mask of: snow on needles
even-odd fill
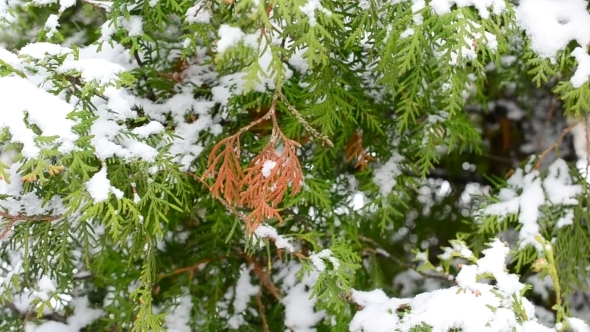
[[[328,249],[325,249],[317,254],[310,255],[309,258],[313,264],[319,272],[324,272],[327,268],[324,260],[328,260],[331,263],[334,270],[336,270],[340,267],[340,263],[338,259],[332,256],[333,255],[332,251]]]
[[[436,14],[441,15],[445,14],[450,13],[453,6],[462,7],[474,6],[478,11],[480,16],[484,19],[489,18],[490,13],[488,9],[491,7],[494,14],[498,15],[506,10],[506,2],[503,0],[432,0],[429,4]]]
[[[519,232],[521,246],[532,245],[542,250],[540,246],[535,239],[535,236],[540,235],[540,228],[538,221],[542,205],[563,205],[570,206],[579,204],[576,196],[582,193],[582,186],[573,183],[567,163],[563,159],[558,159],[548,167],[548,174],[543,180],[539,171],[530,169],[532,165],[528,165],[526,170],[517,169],[507,182],[508,186],[500,191],[499,198],[501,202],[490,205],[482,211],[483,215],[492,215],[504,218],[510,215],[518,214],[518,219],[522,226]]]
[[[577,41],[580,45],[588,45],[590,42],[590,31],[586,28],[590,23],[590,15],[586,9],[587,1],[581,0],[563,0],[559,1],[551,0],[521,0],[516,10],[516,16],[517,24],[524,30],[530,38],[532,50],[543,58],[556,59],[558,51],[564,50],[569,43],[573,40]]]
[[[86,183],[86,188],[92,198],[96,202],[104,202],[109,198],[109,194],[112,193],[119,198],[123,197],[123,192],[120,190],[112,186],[109,179],[107,177],[107,167],[103,164],[102,168],[99,172],[95,173],[91,179]]]
[[[466,332],[543,331],[556,331],[537,323],[534,306],[525,298],[521,298],[519,291],[525,286],[519,282],[518,276],[506,272],[505,261],[509,251],[506,245],[495,239],[490,248],[483,251],[484,256],[476,264],[463,266],[457,277],[458,286],[420,294],[412,298],[388,298],[381,289],[368,292],[353,291],[352,300],[364,308],[356,313],[350,325],[350,332],[375,332],[398,331],[407,332],[425,324],[432,327],[432,331],[441,332],[456,328]],[[495,286],[477,282],[476,277],[484,273],[491,274],[497,282]],[[518,317],[515,308],[516,304],[520,306],[528,318]],[[409,309],[402,315],[396,314],[400,308]]]
[[[73,107],[53,94],[43,91],[26,79],[19,77],[0,77],[0,99],[2,103],[0,122],[0,128],[7,128],[12,136],[12,140],[23,144],[22,154],[27,158],[35,158],[39,155],[40,149],[35,141],[37,135],[25,125],[24,118],[26,112],[30,123],[39,126],[43,136],[58,136],[56,142],[60,145],[59,150],[63,153],[70,152],[73,148],[78,136],[71,131],[75,123],[67,118],[68,113],[73,112]]]
[[[268,238],[274,241],[275,245],[278,249],[285,249],[291,252],[295,251],[294,247],[290,240],[278,234],[277,230],[273,227],[266,224],[262,224],[257,227],[254,233],[258,239]]]
[[[590,76],[590,59],[585,48],[590,42],[590,32],[587,28],[590,24],[590,15],[587,10],[587,1],[581,0],[521,0],[516,10],[516,17],[517,23],[527,34],[531,42],[531,48],[540,58],[548,58],[555,63],[558,51],[563,51],[571,41],[575,41],[582,46],[576,48],[571,55],[575,57],[578,63],[578,68],[571,80],[572,85],[576,88],[585,83]]]

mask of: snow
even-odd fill
[[[267,178],[270,176],[271,172],[275,167],[278,164],[274,161],[270,160],[266,160],[263,165],[261,172],[263,176],[263,177]]]
[[[31,129],[27,128],[23,120],[26,112],[30,123],[37,125],[41,130],[43,136],[58,136],[56,142],[59,146],[59,150],[64,153],[71,152],[78,137],[72,130],[74,122],[66,117],[73,111],[73,107],[64,101],[53,95],[40,89],[29,81],[20,77],[0,77],[0,100],[2,100],[2,115],[0,119],[0,129],[7,128],[12,136],[12,141],[23,143],[22,155],[28,158],[36,158],[39,154],[41,149],[35,141],[36,135]]]
[[[576,41],[580,47],[576,47],[571,54],[576,60],[578,67],[570,81],[574,88],[579,88],[590,78],[590,57],[587,51],[587,47],[590,43],[590,32],[586,28],[590,23],[590,14],[587,10],[587,1],[581,0],[522,0],[516,8],[516,20],[519,27],[525,31],[530,39],[532,49],[539,57],[550,59],[554,64],[557,60],[558,52],[565,50],[571,41]]]
[[[275,246],[279,249],[284,249],[294,253],[295,249],[290,240],[278,234],[277,230],[273,227],[266,224],[260,224],[254,231],[254,233],[258,239],[268,238],[274,240]]]
[[[332,264],[333,270],[338,270],[340,264],[338,259],[332,256],[333,255],[332,251],[328,249],[325,249],[320,252],[309,256],[309,259],[319,272],[325,272],[327,267],[324,260],[328,260]]]
[[[128,31],[129,36],[133,37],[137,37],[142,35],[143,33],[143,17],[135,15],[132,15],[128,20],[124,18],[119,18],[118,21],[119,24]]]
[[[423,15],[417,12],[425,8],[426,4],[425,0],[414,0],[412,5],[411,7],[412,13],[418,13],[413,15],[413,22],[417,25],[422,25],[423,23]]]
[[[440,289],[420,294],[412,298],[389,298],[381,289],[367,292],[352,291],[352,300],[363,308],[355,314],[350,326],[350,332],[383,332],[396,330],[406,332],[424,324],[432,327],[432,331],[446,331],[456,328],[464,332],[502,332],[514,329],[524,331],[556,331],[539,324],[534,317],[534,306],[524,298],[520,298],[519,291],[525,286],[518,281],[518,276],[505,272],[505,261],[509,250],[504,243],[496,240],[483,252],[484,256],[476,264],[463,266],[456,279],[459,285],[446,289]],[[495,286],[477,282],[475,277],[484,273],[491,273],[498,282]],[[529,320],[521,324],[512,306],[520,301]],[[396,313],[401,307],[410,310],[400,318]]]
[[[572,331],[573,332],[590,332],[590,328],[583,320],[576,318],[567,318],[567,321]]]
[[[488,8],[492,7],[492,12],[496,15],[500,14],[506,10],[506,2],[503,0],[433,0],[429,2],[429,5],[435,13],[439,15],[443,15],[451,12],[451,8],[455,5],[458,7],[463,7],[474,6],[478,11],[481,18],[485,19],[489,18],[490,14]]]
[[[232,305],[233,309],[233,314],[228,319],[228,324],[230,328],[237,329],[242,325],[246,323],[242,314],[247,309],[250,299],[258,294],[260,290],[260,286],[254,286],[251,281],[250,274],[253,268],[251,266],[246,268],[242,267],[240,275],[233,291],[233,301]],[[232,296],[231,293],[226,293],[226,298]]]
[[[60,7],[59,11],[62,12],[66,9],[67,9],[71,7],[75,6],[77,0],[59,0]]]
[[[405,30],[400,36],[400,38],[407,38],[413,35],[415,31],[414,30],[414,29],[409,28]]]
[[[581,0],[563,0],[559,1],[551,0],[521,0],[515,10],[517,24],[525,31],[531,42],[531,48],[539,57],[556,60],[558,51],[564,50],[569,43],[574,40],[584,47],[590,43],[590,31],[586,28],[590,23],[590,15],[586,9],[587,1]]]
[[[309,25],[313,28],[317,25],[317,19],[314,13],[318,10],[325,14],[328,18],[332,13],[321,5],[321,0],[307,0],[305,5],[299,7],[302,13],[307,16],[309,21]]]
[[[49,56],[54,56],[67,55],[72,53],[72,50],[70,49],[56,44],[44,42],[37,42],[28,44],[19,50],[19,55],[25,55],[38,60],[42,60]]]
[[[112,37],[115,33],[116,29],[112,20],[107,20],[102,24],[101,29],[101,36],[98,41],[101,43],[111,41]]]
[[[564,216],[557,220],[556,227],[559,228],[566,226],[571,225],[574,223],[574,213],[572,210],[568,210]]]
[[[195,23],[199,23],[204,24],[209,23],[211,19],[211,13],[206,6],[204,2],[200,2],[195,5],[189,8],[186,13],[186,21],[191,24]]]
[[[54,282],[48,276],[44,275],[39,279],[38,286],[40,291],[51,292],[55,291],[56,289]]]
[[[581,47],[577,47],[572,51],[571,55],[574,56],[578,64],[578,66],[574,74],[570,80],[574,88],[580,88],[583,84],[587,82],[590,77],[590,56],[585,49]]]
[[[91,197],[96,203],[104,202],[109,199],[109,194],[112,193],[118,198],[122,198],[124,192],[112,186],[109,179],[107,177],[107,168],[104,163],[100,171],[94,174],[90,180],[85,183],[86,189]]]
[[[85,82],[95,81],[101,85],[113,84],[118,79],[118,75],[124,72],[125,68],[119,65],[103,59],[94,58],[96,59],[86,59],[67,61],[57,70],[60,72],[65,72],[73,70],[80,73],[80,78]]]
[[[382,196],[387,196],[392,193],[393,189],[397,183],[396,178],[403,173],[399,164],[405,159],[401,155],[396,152],[394,152],[392,157],[384,164],[374,170],[374,176],[373,181],[379,186],[379,190]]]
[[[79,298],[73,298],[68,304],[74,309],[73,314],[68,317],[65,324],[53,321],[47,321],[39,325],[29,322],[27,322],[27,331],[36,332],[78,332],[105,314],[103,310],[92,308],[87,297],[77,297]]]
[[[219,27],[218,34],[220,38],[217,42],[217,52],[220,54],[224,53],[228,48],[236,46],[246,35],[241,29],[236,27],[232,27],[226,24],[223,24]]]
[[[315,311],[315,305],[317,301],[317,297],[311,297],[312,288],[317,282],[319,275],[317,271],[303,274],[300,281],[297,275],[302,270],[302,265],[293,261],[291,261],[286,264],[280,263],[275,265],[278,273],[272,277],[275,283],[280,282],[281,293],[285,294],[280,301],[285,307],[285,317],[284,321],[285,325],[290,331],[297,332],[305,332],[316,331],[313,327],[321,321],[325,316],[325,311]]]
[[[156,121],[151,121],[147,124],[133,129],[132,132],[137,135],[141,138],[147,138],[151,135],[158,134],[164,131],[164,127],[160,122]]]
[[[57,27],[59,26],[58,20],[59,18],[56,14],[51,14],[47,19],[45,25],[45,29],[47,29],[47,37],[50,38],[54,36],[57,31]]]
[[[166,317],[166,321],[164,324],[166,331],[173,332],[191,332],[192,330],[190,326],[191,312],[193,305],[192,297],[191,296],[187,289],[183,289],[186,294],[178,298],[177,303]]]

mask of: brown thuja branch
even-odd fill
[[[369,162],[373,161],[376,159],[368,153],[366,151],[363,146],[362,139],[362,133],[355,131],[351,137],[345,149],[346,162],[350,162],[356,160],[355,168],[359,168],[361,171],[367,169]]]
[[[254,158],[250,165],[245,171],[245,175],[242,182],[246,189],[241,195],[241,205],[253,209],[253,210],[247,217],[248,224],[253,230],[263,221],[267,218],[276,217],[282,224],[282,219],[278,212],[277,207],[282,200],[289,186],[292,185],[292,194],[297,193],[300,189],[303,178],[301,167],[296,154],[296,149],[300,144],[285,137],[279,129],[276,121],[276,117],[273,117],[273,130],[269,144],[263,149],[259,155]],[[283,148],[282,152],[279,156],[276,149],[279,142],[282,142]]]
[[[245,259],[253,266],[253,270],[254,274],[258,277],[260,285],[264,288],[268,290],[270,294],[272,294],[275,299],[280,300],[281,298],[280,291],[273,282],[271,275],[267,268],[265,268],[263,263],[254,258],[249,256],[245,256]]]
[[[301,166],[297,157],[296,149],[301,144],[287,138],[279,128],[276,114],[277,102],[281,95],[278,90],[273,97],[269,110],[265,115],[239,130],[236,134],[224,139],[215,145],[208,159],[208,167],[200,179],[203,183],[207,177],[215,177],[215,182],[209,187],[214,197],[218,199],[231,211],[234,206],[248,208],[252,210],[244,219],[249,233],[253,232],[265,219],[276,218],[282,222],[278,207],[288,189],[291,188],[291,195],[296,194],[300,189],[303,178]],[[239,160],[241,154],[239,138],[241,134],[267,120],[272,120],[272,132],[269,142],[253,160],[247,168],[242,170]]]
[[[270,331],[267,320],[263,303],[262,302],[261,295],[260,293],[256,295],[256,301],[259,309],[259,313],[261,318],[263,330],[265,332],[270,332]]]

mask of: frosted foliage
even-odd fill
[[[504,0],[432,0],[429,4],[433,11],[439,15],[442,15],[451,12],[452,6],[456,5],[459,7],[463,7],[474,6],[478,11],[480,16],[485,19],[489,18],[490,14],[489,8],[491,7],[492,12],[497,15],[501,13],[506,10],[506,4]]]
[[[107,169],[106,165],[103,165],[100,171],[94,174],[92,178],[86,183],[86,188],[92,198],[96,202],[104,202],[109,198],[109,194],[113,193],[120,198],[122,196],[122,192],[111,185],[110,181],[107,177]]]
[[[110,157],[120,157],[128,161],[139,159],[154,161],[159,152],[144,141],[150,136],[162,133],[164,128],[162,124],[170,116],[176,124],[174,131],[175,135],[169,152],[186,170],[195,158],[199,156],[204,147],[198,143],[200,132],[209,131],[215,134],[221,133],[221,128],[209,114],[215,103],[207,100],[196,100],[190,90],[177,94],[163,103],[157,103],[133,96],[124,89],[118,89],[113,86],[121,74],[135,66],[124,48],[116,43],[102,45],[102,49],[99,53],[95,45],[79,49],[79,59],[74,59],[72,50],[55,44],[45,43],[32,43],[22,48],[17,55],[0,47],[0,59],[15,68],[27,72],[27,79],[16,77],[8,77],[0,78],[0,84],[3,88],[0,95],[5,105],[3,109],[7,115],[0,120],[0,127],[7,127],[13,136],[13,141],[24,143],[23,154],[30,158],[37,156],[40,150],[34,143],[34,133],[24,127],[23,118],[24,111],[29,112],[29,121],[39,126],[44,136],[58,136],[56,143],[60,145],[59,150],[65,153],[73,150],[77,136],[72,132],[73,122],[65,117],[74,110],[76,99],[66,102],[61,97],[42,91],[52,89],[52,84],[46,82],[50,73],[43,70],[35,72],[28,72],[27,58],[37,60],[45,61],[52,56],[67,55],[66,60],[55,70],[61,73],[78,75],[83,82],[93,82],[106,87],[102,97],[94,97],[92,101],[98,118],[91,127],[92,144],[95,148],[96,156],[103,160]],[[193,84],[213,83],[215,75],[207,65],[195,65],[187,74],[186,81]],[[155,120],[143,127],[134,129],[132,133],[139,137],[130,136],[127,129],[122,121],[137,118],[136,105],[140,105],[147,114]],[[199,115],[197,120],[187,124],[183,117],[189,110]],[[204,57],[205,48],[196,53]],[[224,101],[232,95],[228,92],[224,97]],[[46,112],[49,107],[53,112]]]
[[[489,205],[482,211],[484,215],[492,215],[504,218],[510,215],[518,214],[518,220],[522,226],[519,232],[521,246],[533,245],[541,249],[534,236],[540,235],[540,228],[538,221],[541,207],[547,204],[569,206],[573,206],[578,204],[576,196],[583,192],[582,185],[574,184],[569,172],[569,167],[563,159],[558,159],[549,167],[547,177],[542,179],[538,170],[530,170],[526,172],[522,169],[517,169],[508,180],[508,187],[503,189],[499,196],[501,202]]]
[[[266,224],[262,224],[255,229],[254,233],[259,241],[263,239],[267,238],[273,241],[275,245],[278,249],[284,249],[294,253],[295,249],[288,238],[286,238],[279,234],[275,228]]]
[[[483,252],[483,257],[474,265],[463,265],[456,279],[459,286],[423,293],[411,298],[390,298],[380,289],[368,292],[353,291],[352,300],[363,308],[355,314],[350,326],[350,332],[375,332],[398,331],[407,332],[424,324],[432,327],[432,331],[445,332],[453,328],[461,329],[462,332],[501,332],[513,330],[521,332],[528,331],[556,331],[555,329],[543,326],[536,321],[534,306],[518,293],[525,286],[519,282],[518,276],[505,272],[505,262],[509,249],[501,242],[497,240]],[[490,273],[498,283],[494,286],[476,281],[476,277],[484,273]],[[529,320],[522,322],[513,309],[516,300],[521,303]],[[409,311],[400,318],[396,312],[401,308]]]
[[[517,24],[524,30],[530,38],[532,50],[541,58],[548,58],[555,62],[559,51],[563,51],[571,41],[576,41],[581,47],[575,48],[571,55],[576,59],[578,67],[570,81],[575,88],[581,87],[590,78],[590,58],[585,47],[590,43],[590,32],[586,27],[590,25],[590,14],[587,10],[587,1],[581,0],[521,0],[516,10]]]
[[[304,6],[300,6],[300,8],[301,12],[307,16],[309,20],[309,25],[312,27],[316,26],[317,22],[316,13],[316,11],[320,11],[326,15],[330,16],[331,12],[326,9],[321,5],[321,1],[319,0],[307,0],[307,2]]]
[[[318,271],[322,272],[326,271],[327,266],[326,265],[326,261],[330,262],[330,263],[335,271],[339,268],[340,264],[337,258],[333,257],[332,251],[328,249],[325,249],[320,252],[316,254],[308,256],[310,260]]]
[[[19,219],[7,226],[0,245],[11,239],[15,227],[27,221],[34,225],[29,235],[35,235],[37,225],[53,225],[66,220],[72,227],[71,238],[73,273],[78,283],[93,275],[85,266],[77,237],[85,221],[96,237],[89,241],[91,255],[102,253],[107,226],[91,224],[102,221],[99,215],[81,219],[82,212],[71,208],[108,202],[113,217],[123,209],[132,210],[144,200],[175,200],[198,208],[209,199],[178,190],[169,195],[165,184],[146,195],[144,190],[158,180],[167,166],[190,174],[207,161],[201,154],[236,124],[234,109],[252,89],[260,94],[302,88],[313,95],[317,68],[330,68],[324,58],[341,56],[329,48],[297,41],[285,27],[304,21],[306,39],[327,43],[340,40],[329,36],[333,30],[357,24],[337,5],[321,0],[303,0],[289,8],[274,8],[255,0],[251,18],[269,19],[270,25],[244,24],[244,17],[234,16],[231,25],[219,21],[219,3],[198,0],[171,5],[161,0],[148,0],[143,4],[85,0],[88,11],[105,10],[95,28],[99,28],[101,46],[73,47],[85,37],[86,26],[61,44],[34,42],[14,51],[0,47],[3,76],[0,80],[0,129],[9,133],[12,142],[20,143],[18,152],[0,151],[0,160],[7,165],[7,177],[0,179],[3,214],[47,217],[52,224]],[[316,209],[313,200],[305,198],[307,215],[299,214],[299,207],[286,206],[296,223],[282,235],[278,229],[263,222],[246,237],[259,249],[269,244],[290,258],[266,262],[254,257],[245,258],[237,276],[225,276],[220,268],[235,263],[233,247],[198,264],[186,274],[213,272],[224,283],[215,313],[231,329],[245,328],[252,316],[264,323],[264,310],[253,307],[254,300],[274,294],[281,309],[266,314],[273,320],[284,310],[284,330],[299,332],[317,331],[319,324],[342,324],[342,319],[318,309],[314,286],[331,289],[320,297],[324,303],[348,292],[350,283],[342,276],[354,270],[356,256],[343,249],[318,249],[322,242],[299,246],[301,239],[310,242],[296,222],[301,218],[311,230],[328,223],[336,238],[345,232],[352,213],[358,222],[381,208],[369,201],[376,196],[362,191],[367,186],[356,173],[348,178],[349,186],[336,186],[326,204],[331,211]],[[412,331],[416,327],[431,326],[433,332],[446,332],[456,327],[463,332],[530,332],[557,331],[538,322],[534,306],[520,295],[525,286],[516,275],[507,272],[505,264],[510,248],[496,239],[479,259],[463,243],[453,242],[440,257],[451,261],[457,254],[470,263],[461,265],[453,287],[440,289],[446,278],[431,283],[415,270],[402,271],[389,281],[402,288],[402,298],[391,298],[382,290],[352,291],[351,298],[358,305],[348,329],[361,332]],[[482,58],[481,43],[492,53],[505,48],[499,35],[488,32],[493,26],[478,19],[508,13],[498,20],[510,26],[511,2],[500,0],[390,0],[387,5],[405,2],[394,16],[408,14],[406,26],[393,28],[378,20],[373,23],[386,35],[398,33],[405,42],[423,35],[428,55],[445,56],[458,74],[462,74],[461,59],[475,62]],[[559,159],[548,167],[546,177],[531,167],[517,170],[499,194],[500,201],[481,210],[483,216],[518,216],[520,245],[538,245],[534,238],[542,231],[538,221],[546,204],[566,209],[556,226],[571,226],[582,185],[575,184],[564,161]],[[570,55],[578,64],[570,84],[579,89],[590,77],[590,58],[585,47],[590,43],[590,15],[583,0],[521,0],[515,8],[518,26],[526,32],[537,55],[554,61],[572,40],[580,44]],[[45,271],[12,298],[15,313],[27,318],[23,326],[26,332],[78,332],[107,314],[65,280],[53,280],[56,271]],[[42,184],[22,181],[22,169],[31,158],[54,164],[80,151],[82,145],[97,168],[84,175],[78,196],[49,195]],[[362,40],[359,46],[372,58],[367,63],[355,53],[340,63],[362,76],[370,108],[380,109],[389,92],[379,84],[388,74],[380,72],[378,44],[388,42],[361,28],[342,46]],[[169,312],[162,327],[171,332],[189,332],[201,323],[196,317],[211,298],[193,296],[203,285],[199,275],[189,289],[185,288],[161,306]],[[137,271],[107,277],[125,279],[122,290],[109,285],[103,307],[120,308],[134,290],[158,293],[160,280],[182,280],[187,268],[175,261],[163,271],[159,258],[150,271],[158,280],[131,280]],[[59,16],[83,5],[76,0],[0,0],[0,26],[23,18],[9,15],[9,10],[29,5],[55,9],[34,28],[45,31],[47,37],[60,38],[60,29],[72,23]],[[402,190],[397,182],[404,174],[405,151],[401,147],[374,167],[372,179],[384,201]],[[458,15],[464,35],[458,47],[448,51],[444,35],[432,42],[428,37],[437,35],[421,25],[433,15],[444,15],[466,6],[474,10],[470,19]],[[174,218],[179,214],[160,211],[150,226],[163,237],[158,238],[157,256],[192,238],[190,231],[167,229],[179,223],[157,224],[167,217]],[[9,279],[25,276],[23,252],[7,250],[0,262],[0,289],[12,291]],[[148,223],[141,214],[129,230],[126,224],[111,228],[112,234],[128,236],[114,247],[124,257],[133,245],[148,253],[149,244],[135,245]],[[425,138],[439,135],[447,122],[454,120],[448,112],[429,114]],[[454,188],[442,179],[436,192],[426,185],[419,189],[418,202],[448,197]],[[587,121],[571,130],[580,162],[589,155],[585,136]],[[58,314],[64,319],[28,319],[40,300],[53,304],[42,309],[43,315]],[[461,200],[467,206],[484,190],[469,183]],[[151,85],[152,73],[171,84],[147,93],[136,88]],[[277,171],[277,162],[268,159],[260,164],[262,178],[272,177]],[[354,86],[336,82],[349,96],[335,96],[356,108]],[[383,12],[380,1],[360,0],[360,11]],[[575,332],[590,332],[588,326],[577,318],[565,318]],[[152,31],[154,22],[163,12],[166,24],[161,35]],[[301,100],[303,110],[328,102],[327,93],[306,104]],[[306,149],[299,149],[303,167],[313,175],[314,167],[307,162]],[[168,78],[169,67],[188,53],[186,62]],[[406,216],[405,233],[410,236],[417,216]],[[62,178],[66,188],[79,179],[70,173]],[[122,185],[120,179],[139,175],[147,178]],[[139,73],[133,86],[126,86],[130,71]],[[446,77],[440,88],[447,93],[454,84]],[[31,239],[30,245],[37,251],[46,239]],[[323,118],[309,118],[312,127],[322,127]],[[211,210],[197,211],[199,219],[209,220]],[[115,184],[133,195],[133,200],[120,201],[124,194]],[[375,254],[394,259],[385,249],[375,248]],[[250,156],[245,145],[240,153],[240,163]],[[292,20],[281,17],[281,11],[294,11]],[[48,258],[49,270],[58,260],[57,254]],[[109,11],[120,9],[128,15],[109,15]],[[337,195],[349,197],[346,201],[332,202]],[[72,22],[93,20],[73,15]],[[427,263],[427,250],[416,258]],[[128,49],[131,44],[141,45],[136,53]],[[120,328],[130,329],[132,323],[122,321]],[[226,243],[242,230],[233,229]],[[0,218],[2,225],[10,223],[10,216]],[[423,78],[423,89],[429,88],[428,76]],[[182,38],[159,38],[169,33]],[[49,240],[54,241],[55,230],[51,227]],[[233,5],[234,0],[224,0],[221,5]],[[482,282],[483,274],[495,283]],[[281,124],[294,119],[281,116]],[[282,111],[290,108],[281,100]],[[249,83],[245,73],[256,78]],[[61,171],[72,172],[66,164]],[[152,211],[148,205],[139,212]],[[86,131],[82,140],[77,134]],[[241,204],[240,213],[248,208]]]
[[[586,28],[590,23],[590,15],[586,9],[587,2],[583,0],[563,0],[559,1],[551,0],[521,0],[516,10],[516,15],[517,23],[521,28],[525,30],[531,41],[531,48],[541,57],[556,59],[557,52],[565,49],[572,40],[576,41],[581,45],[588,45],[590,42],[590,32]]]
[[[25,157],[36,158],[41,150],[35,140],[37,136],[32,130],[27,128],[24,122],[24,112],[28,112],[29,121],[39,126],[43,136],[59,136],[56,142],[62,152],[70,152],[74,147],[74,143],[78,136],[72,132],[74,122],[67,119],[67,115],[73,111],[73,107],[53,95],[38,88],[28,80],[18,77],[0,77],[0,100],[2,100],[2,107],[0,121],[0,128],[7,128],[15,141],[23,144],[22,152]]]

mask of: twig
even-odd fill
[[[280,92],[278,92],[282,101],[283,101],[289,110],[303,126],[306,130],[310,132],[313,136],[320,140],[326,145],[330,147],[334,146],[327,136],[322,134],[310,125],[296,109],[292,106],[284,95]]]
[[[579,124],[582,120],[580,119],[569,125],[568,127],[563,130],[561,134],[555,142],[550,146],[544,150],[542,152],[539,157],[539,158],[534,167],[534,169],[539,169],[542,162],[544,158],[549,152],[558,147],[558,146],[565,137],[573,128]]]
[[[72,88],[76,91],[75,87],[78,86],[83,86],[83,84],[79,77],[77,77],[69,75],[65,75],[64,78],[69,82],[72,84]],[[95,94],[95,96],[100,98],[108,102],[109,100],[109,98],[101,94]]]
[[[136,50],[138,49],[134,50],[133,54],[134,58],[139,66],[141,67],[143,66],[143,62],[140,57],[139,54],[138,50]]]
[[[32,311],[26,312],[24,313],[20,312],[14,303],[7,300],[3,300],[5,301],[0,301],[0,305],[1,305],[10,310],[14,313],[20,316],[24,317],[28,317],[35,316],[36,318],[37,313]],[[55,312],[49,314],[45,314],[41,317],[44,319],[62,323],[67,325],[67,317],[66,317]]]
[[[369,248],[364,248],[364,251],[368,251],[381,256],[390,260],[404,267],[411,269],[415,271],[425,278],[437,279],[441,280],[450,281],[448,277],[444,275],[435,275],[426,273],[419,271],[414,264],[407,262],[401,260],[394,256],[390,254],[381,246],[377,242],[370,238],[361,235],[358,238],[363,241],[372,244],[377,249]]]
[[[192,265],[186,267],[178,268],[169,273],[159,275],[158,280],[159,281],[165,278],[169,277],[186,272],[189,272],[189,280],[192,280],[194,275],[194,271],[202,265],[205,264],[209,263],[216,260],[220,260],[225,258],[228,256],[224,255],[223,256],[216,258],[210,258],[204,259]]]
[[[27,216],[23,214],[19,214],[15,216],[9,214],[5,212],[0,212],[0,217],[4,219],[8,219],[9,221],[8,225],[6,226],[4,230],[0,235],[0,240],[4,239],[4,238],[12,228],[17,221],[39,222],[40,221],[53,221],[62,217],[60,216]]]
[[[263,331],[266,332],[270,332],[270,331],[267,320],[264,307],[261,299],[261,295],[260,293],[256,295],[256,301],[259,309],[260,315],[262,321]]]

